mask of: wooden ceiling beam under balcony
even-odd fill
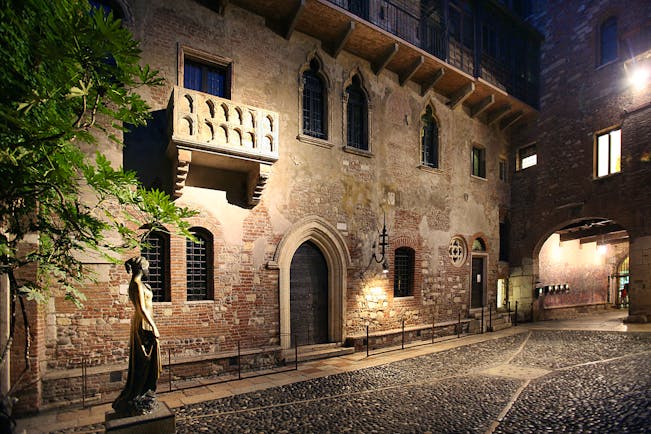
[[[505,119],[500,123],[500,130],[504,130],[513,125],[522,118],[522,117],[524,113],[520,110],[519,110],[512,115]]]
[[[292,34],[295,29],[301,14],[305,7],[305,0],[300,0],[293,13],[288,17],[287,22],[285,33],[285,39],[289,40]]]
[[[387,65],[388,65],[399,50],[399,46],[397,43],[393,43],[381,57],[378,61],[374,63],[372,67],[375,74],[379,75],[381,71],[385,69]]]
[[[347,26],[340,34],[339,39],[330,47],[329,53],[332,57],[336,59],[340,53],[344,48],[346,44],[351,37],[355,29],[356,25],[355,21],[349,21]]]
[[[441,67],[436,70],[431,76],[431,78],[421,85],[421,96],[423,96],[432,89],[434,89],[436,85],[443,77],[445,73],[445,68]]]
[[[423,64],[425,61],[425,59],[422,55],[416,58],[410,68],[405,71],[399,75],[399,82],[401,86],[404,86],[408,80],[410,80],[413,76]]]
[[[475,82],[471,82],[456,90],[451,96],[450,94],[450,99],[447,103],[451,110],[453,110],[458,106],[464,102],[475,90]]]
[[[470,108],[470,115],[473,119],[478,116],[490,107],[495,103],[495,95],[491,94],[483,99],[477,104]]]
[[[494,110],[488,113],[487,118],[487,123],[488,125],[492,125],[497,122],[505,116],[511,109],[511,105],[507,104],[505,104]]]

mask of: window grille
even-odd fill
[[[151,288],[153,295],[153,302],[159,302],[170,301],[169,293],[167,285],[167,240],[165,234],[153,232],[145,240],[145,244],[141,251],[141,256],[145,258],[149,263],[149,275],[143,279]]]
[[[346,90],[348,95],[347,110],[347,146],[363,150],[368,150],[367,113],[367,104],[366,97],[360,83],[359,78],[355,75],[351,84]]]
[[[431,107],[428,106],[425,113],[422,118],[423,127],[421,132],[422,160],[423,165],[434,168],[438,168],[438,127],[436,121],[433,116]]]
[[[402,247],[395,250],[394,259],[394,297],[404,297],[413,295],[414,269],[414,258],[415,254],[413,249],[405,247]]]
[[[187,301],[207,300],[211,297],[210,276],[210,269],[209,271],[212,244],[208,235],[202,231],[196,230],[191,231],[198,241],[187,240],[186,245],[187,277]]]
[[[311,61],[310,69],[303,73],[303,133],[318,138],[325,139],[326,135],[325,120],[326,116],[325,103],[325,91],[323,81],[318,75],[319,64],[315,61]]]

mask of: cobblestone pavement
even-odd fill
[[[176,408],[177,433],[215,432],[234,433],[329,432],[535,433],[547,432],[596,433],[651,433],[651,333],[639,333],[533,330],[528,332],[373,367]],[[102,426],[86,426],[73,431],[92,431]]]

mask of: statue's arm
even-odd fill
[[[156,325],[148,309],[144,308],[145,304],[144,289],[143,291],[144,284],[141,283],[138,287],[138,306],[143,316],[152,328],[154,334],[157,339],[160,335]]]

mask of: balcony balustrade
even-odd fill
[[[279,118],[277,113],[175,85],[168,106],[168,113],[170,117],[170,146],[168,151],[176,163],[176,172],[175,195],[180,196],[185,185],[191,163],[214,169],[221,169],[233,172],[244,172],[250,181],[248,199],[249,204],[256,204],[269,172],[268,167],[279,159]]]

